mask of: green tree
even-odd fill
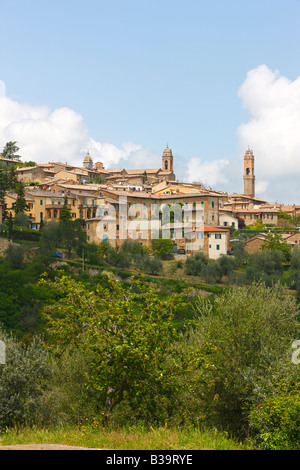
[[[290,287],[295,289],[298,283],[300,283],[300,248],[296,246],[293,250],[291,257],[291,262],[289,276],[289,285]]]
[[[44,223],[43,217],[43,213],[41,213],[40,220],[39,230],[41,231],[43,229]]]
[[[15,142],[9,141],[11,142],[7,142],[3,149],[2,153],[2,157],[4,158],[18,160],[21,158],[17,153],[19,151],[19,147],[15,144],[18,142],[14,141]]]
[[[30,220],[29,216],[28,216],[22,212],[19,212],[14,218],[14,225],[16,226],[29,228],[30,226]]]
[[[41,264],[46,266],[50,264],[53,260],[53,256],[57,249],[59,241],[59,236],[58,232],[59,228],[59,225],[57,221],[52,221],[44,224],[41,230],[41,234],[39,244],[39,251],[37,255],[38,260]]]
[[[228,289],[219,296],[205,302],[200,298],[196,305],[199,315],[195,329],[188,341],[189,350],[201,351],[205,366],[198,382],[194,383],[196,397],[188,394],[186,401],[197,399],[197,413],[203,415],[205,422],[241,436],[249,434],[249,411],[266,399],[266,401],[273,386],[274,377],[278,373],[284,378],[287,365],[281,370],[283,364],[290,362],[291,343],[300,336],[300,324],[297,318],[297,307],[293,298],[278,284],[272,288],[268,288],[263,284],[254,284],[248,287]],[[192,387],[192,376],[186,378],[186,388]]]
[[[162,263],[160,259],[156,256],[145,255],[140,258],[139,262],[136,262],[137,267],[141,268],[142,271],[148,273],[156,275],[158,275],[163,269]]]
[[[68,200],[67,195],[64,199],[64,204],[60,212],[60,221],[65,222],[71,221],[72,217],[71,213],[68,207]]]
[[[223,273],[222,269],[218,261],[211,261],[206,265],[204,265],[201,271],[201,276],[203,277],[206,282],[213,284],[217,282],[220,282],[222,277]]]
[[[16,189],[17,197],[16,201],[12,206],[15,213],[16,214],[23,213],[29,209],[29,207],[27,203],[26,204],[25,191],[25,187],[24,183],[20,182],[17,183]]]
[[[9,244],[5,254],[5,258],[9,263],[12,269],[21,269],[23,266],[24,256],[25,252],[24,251],[24,247],[21,245]]]
[[[3,433],[8,428],[26,426],[30,426],[34,424],[40,416],[40,411],[43,405],[43,392],[46,387],[46,380],[49,376],[50,370],[46,352],[37,337],[30,344],[25,345],[18,341],[10,335],[0,331],[0,340],[4,342],[5,346],[5,365],[0,365],[0,428]]]
[[[57,235],[58,233],[58,240],[61,245],[66,248],[67,252],[68,259],[71,259],[72,253],[73,251],[77,251],[78,247],[82,247],[85,242],[86,244],[86,233],[82,229],[81,225],[76,221],[66,220],[62,219],[59,221]]]
[[[52,345],[62,351],[71,344],[94,356],[88,377],[89,387],[94,390],[99,404],[105,409],[106,422],[109,422],[113,410],[126,396],[132,406],[140,406],[143,412],[156,415],[160,412],[155,408],[158,395],[168,397],[177,389],[176,370],[179,359],[166,370],[166,361],[170,352],[170,346],[178,335],[172,321],[175,309],[179,307],[182,299],[178,294],[162,300],[158,297],[154,289],[148,288],[140,281],[132,280],[129,288],[123,288],[122,284],[106,277],[106,288],[97,283],[95,290],[89,291],[81,284],[63,275],[52,282],[47,282],[48,287],[58,292],[60,299],[44,310]]]
[[[282,279],[283,263],[283,258],[282,251],[265,249],[265,250],[251,254],[248,258],[248,265],[246,269],[246,275],[249,282],[258,281],[262,280],[267,286],[271,286]]]
[[[0,204],[2,211],[2,218],[4,222],[7,219],[8,215],[7,206],[5,198],[6,192],[8,189],[7,178],[6,173],[4,169],[0,168]]]
[[[289,244],[283,240],[281,234],[275,233],[268,233],[266,236],[261,248],[262,248],[262,250],[268,249],[274,251],[281,251],[283,256],[284,261],[289,261],[291,256],[291,249]]]
[[[255,444],[256,448],[258,447],[264,450],[299,450],[300,444],[300,382],[298,377],[298,381],[291,386],[283,387],[269,396],[263,402],[252,409],[250,413],[251,433],[252,440]]]
[[[245,264],[247,260],[247,256],[248,256],[246,251],[244,242],[241,240],[237,241],[235,241],[231,243],[231,247],[233,252],[233,255],[236,261],[236,264],[240,267]]]
[[[11,240],[13,235],[13,219],[11,211],[9,214],[8,223],[8,239]]]
[[[153,241],[154,255],[158,256],[160,258],[164,259],[168,259],[172,256],[173,248],[173,243],[171,239],[166,239],[160,238],[158,239],[154,239]]]
[[[203,252],[199,252],[187,257],[185,265],[185,273],[188,275],[194,276],[198,276],[200,275],[203,268],[205,266],[208,264],[208,259],[204,254]]]
[[[7,172],[7,182],[8,188],[12,190],[17,187],[18,183],[18,178],[15,166],[12,166]]]
[[[235,258],[230,257],[232,256],[223,255],[219,257],[217,261],[217,264],[219,264],[221,275],[222,276],[227,276],[233,272],[236,267],[236,263]]]

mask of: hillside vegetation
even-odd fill
[[[54,258],[53,253],[64,250],[64,237],[60,238],[58,247],[53,242],[53,227],[45,227],[39,243],[14,240],[0,261],[0,339],[6,344],[6,362],[0,366],[0,420],[2,444],[39,441],[43,440],[90,447],[179,449],[188,448],[214,448],[299,449],[300,411],[299,392],[300,380],[295,343],[300,336],[298,293],[299,253],[296,249],[287,261],[279,250],[267,249],[250,257],[238,246],[234,256],[221,257],[218,261],[209,261],[200,255],[175,259],[165,253],[152,254],[135,243],[127,243],[119,252],[104,244],[98,246],[73,243],[66,259]]]

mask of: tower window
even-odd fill
[[[169,161],[165,160],[165,170],[168,170],[168,162]]]
[[[250,168],[246,168],[246,175],[250,175]]]

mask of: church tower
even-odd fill
[[[88,151],[87,154],[85,158],[84,157],[83,167],[87,169],[89,169],[93,168],[93,161]]]
[[[171,149],[167,146],[168,147],[164,150],[162,158],[162,171],[166,171],[173,172],[173,157]]]
[[[251,197],[255,197],[255,184],[254,163],[254,158],[253,151],[248,148],[249,149],[245,152],[244,159],[244,195],[250,196]]]

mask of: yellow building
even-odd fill
[[[65,196],[61,193],[55,193],[41,190],[27,189],[25,192],[25,200],[29,207],[29,209],[24,213],[31,218],[31,222],[32,228],[38,229],[42,220],[46,222],[53,220],[59,220],[60,216],[60,212],[64,204]],[[79,210],[76,197],[72,196],[68,196],[68,208],[71,212],[72,220],[79,218]],[[17,195],[13,193],[6,193],[6,201],[8,210],[14,214],[13,209],[13,203],[17,200]]]

